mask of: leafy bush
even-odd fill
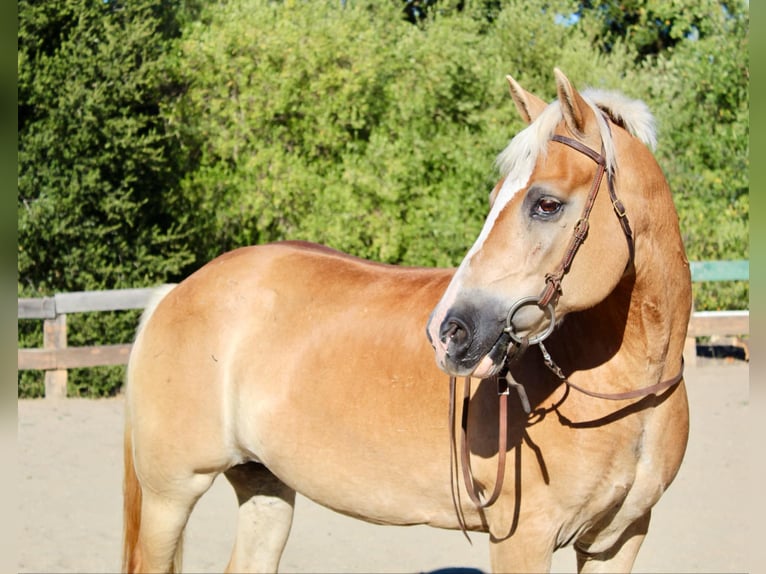
[[[537,1],[477,2],[285,2],[238,0],[211,3],[156,0],[35,3],[19,2],[19,297],[77,290],[148,286],[181,279],[220,253],[239,246],[283,239],[313,240],[367,258],[398,264],[447,266],[458,263],[478,233],[487,210],[487,195],[495,183],[494,157],[522,126],[510,101],[503,76],[509,73],[546,100],[555,97],[552,68],[559,65],[578,84],[621,90],[648,103],[660,125],[658,157],[673,188],[690,259],[740,259],[748,257],[748,9],[743,2],[629,1],[617,15],[606,2]],[[130,342],[136,314],[70,316],[70,344]],[[695,285],[697,309],[747,308],[747,283]],[[103,396],[120,389],[122,368],[72,371],[70,393]],[[40,346],[40,321],[19,323],[20,346]],[[40,393],[39,375],[23,373],[18,392],[24,397]],[[648,27],[634,25],[649,14],[663,14]]]
[[[688,256],[692,260],[749,259],[749,63],[748,40],[749,20],[746,13],[720,11],[710,12],[705,24],[706,36],[678,44],[671,54],[665,54],[643,69],[645,89],[660,126],[658,157],[674,193]],[[695,285],[695,304],[698,309],[748,309],[749,282],[723,282]]]
[[[166,137],[159,109],[162,99],[175,91],[176,84],[161,64],[170,38],[180,31],[171,3],[140,0],[128,2],[67,0],[48,3],[19,1],[19,38],[18,257],[19,297],[34,297],[87,289],[108,289],[162,283],[167,277],[186,273],[195,262],[188,245],[187,214],[195,209],[176,191],[181,174],[173,141]],[[135,322],[108,318],[100,314],[69,317],[70,340],[76,345],[79,337],[95,342],[112,343],[131,340]],[[109,393],[120,387],[122,375],[114,368],[107,374],[92,372],[84,377],[95,396]],[[39,346],[42,338],[40,321],[19,322],[19,346]],[[40,393],[40,373],[24,372],[19,375],[19,396]],[[73,372],[72,383],[80,387],[78,374]]]

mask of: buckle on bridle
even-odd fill
[[[625,207],[621,200],[619,198],[615,198],[612,203],[614,210],[618,217],[623,218],[626,216],[626,212]]]
[[[581,218],[575,224],[573,233],[581,243],[585,238],[587,234],[589,227],[589,222],[587,218]]]

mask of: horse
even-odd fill
[[[281,242],[235,249],[211,261],[170,289],[143,314],[129,360],[126,385],[123,571],[180,572],[183,529],[195,504],[222,472],[234,488],[238,503],[238,524],[227,572],[276,572],[291,526],[296,492],[340,513],[377,524],[414,525],[487,533],[493,572],[549,572],[554,550],[573,545],[579,572],[630,571],[649,526],[651,510],[677,474],[685,452],[689,424],[682,355],[691,306],[690,272],[669,187],[652,151],[656,141],[653,117],[645,104],[614,91],[576,88],[561,71],[555,68],[556,98],[548,104],[507,77],[513,102],[526,125],[497,157],[499,177],[482,230],[457,269],[403,267],[372,262],[306,242]],[[462,379],[463,400],[454,397]]]

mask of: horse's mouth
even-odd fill
[[[517,352],[510,349],[512,345],[525,348],[530,341],[535,342],[535,338],[540,338],[545,339],[556,326],[555,317],[551,311],[550,323],[546,325],[541,321],[530,329],[525,328],[523,337],[528,343],[520,346],[517,333],[513,338],[507,328],[502,330],[490,349],[476,365],[473,370],[471,376],[478,378],[487,378],[498,374],[507,363],[509,356]]]
[[[542,312],[534,305],[535,298],[523,298],[509,310],[503,302],[477,294],[469,299],[454,303],[447,312],[439,315],[439,329],[434,327],[434,314],[430,317],[427,333],[435,352],[438,366],[451,376],[471,376],[477,378],[487,378],[498,374],[504,366],[511,345],[534,344],[538,335],[547,336],[547,318],[553,319],[553,314]]]
[[[489,378],[499,373],[503,367],[506,361],[509,346],[511,343],[511,338],[507,332],[503,331],[497,339],[489,351],[479,362],[474,369],[471,376],[478,378]]]

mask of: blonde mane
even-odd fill
[[[594,111],[603,143],[607,169],[614,174],[616,163],[614,143],[604,115],[608,116],[611,121],[627,130],[631,134],[653,150],[656,146],[655,120],[645,103],[639,100],[633,100],[618,92],[595,89],[586,89],[581,94],[583,98]],[[514,137],[509,144],[497,157],[496,166],[501,176],[506,177],[519,170],[531,170],[540,155],[546,153],[547,147],[556,127],[563,119],[559,100],[555,100],[544,109],[537,119]]]

